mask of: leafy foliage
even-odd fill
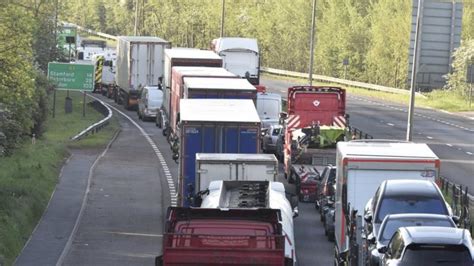
[[[47,82],[43,74],[47,67],[47,63],[56,57],[56,41],[54,37],[55,27],[54,20],[51,20],[56,9],[53,1],[44,0],[38,1],[24,0],[22,1],[5,1],[0,4],[0,51],[0,104],[4,113],[0,117],[0,132],[4,139],[1,145],[7,155],[11,153],[24,137],[30,135],[33,131],[38,137],[42,132],[42,125],[46,118],[47,111],[46,86]]]
[[[407,63],[411,17],[412,0],[318,0],[316,17],[315,73],[343,78],[346,73],[347,78],[395,87],[405,87],[407,78]],[[67,2],[63,19],[115,35],[133,35],[135,12],[135,6],[138,1],[139,27],[138,34],[143,35],[155,35],[169,40],[176,46],[208,48],[210,41],[220,35],[221,6],[222,1],[210,0],[179,1],[175,0],[123,0],[118,2],[114,0],[82,0]],[[225,36],[237,36],[258,38],[262,56],[262,65],[296,71],[308,71],[312,1],[304,0],[234,0],[225,2]],[[472,39],[474,35],[473,16],[474,5],[466,1],[464,6],[463,39]],[[346,70],[342,63],[344,59],[349,59],[349,65]]]
[[[461,96],[467,99],[470,92],[470,85],[466,82],[467,74],[467,69],[469,64],[474,65],[474,39],[470,39],[472,40],[464,41],[462,44],[454,53],[454,60],[452,66],[454,70],[453,73],[447,75],[448,83],[444,89],[450,90],[455,92]]]

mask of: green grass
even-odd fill
[[[455,93],[448,91],[437,90],[430,93],[424,93],[424,97],[416,97],[415,104],[418,107],[426,107],[454,112],[469,111],[474,111],[474,103],[470,109],[468,101]],[[399,103],[408,105],[409,101],[409,95],[391,93],[371,90],[346,86],[337,84],[333,84],[326,82],[313,82],[313,85],[322,85],[341,86],[345,88],[349,94],[351,94],[380,99],[387,101]],[[269,74],[262,75],[269,78],[303,83],[308,81],[306,79],[287,77]]]
[[[0,265],[11,265],[33,230],[41,216],[48,202],[58,180],[59,172],[64,161],[68,156],[68,148],[100,148],[105,146],[119,126],[117,121],[114,117],[109,125],[98,133],[76,142],[71,142],[70,138],[91,124],[104,117],[87,104],[86,117],[82,117],[82,94],[70,92],[70,96],[73,100],[73,114],[64,114],[64,99],[67,92],[57,92],[56,118],[48,117],[47,130],[43,137],[36,140],[34,146],[29,139],[9,157],[0,158]]]

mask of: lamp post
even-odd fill
[[[408,117],[406,137],[406,141],[411,141],[413,133],[412,134],[413,128],[413,118],[415,99],[415,92],[417,71],[418,55],[419,44],[420,34],[420,24],[423,0],[418,0],[417,14],[416,21],[415,34],[413,56],[410,89],[410,102],[408,112]]]
[[[224,25],[225,9],[225,0],[222,0],[222,4],[221,19],[221,25],[220,36],[221,38],[224,37]]]
[[[314,36],[315,22],[316,4],[316,0],[313,0],[312,9],[312,22],[311,31],[310,50],[309,77],[309,85],[312,86],[312,82],[313,66],[314,48]]]

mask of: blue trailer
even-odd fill
[[[196,170],[195,165],[196,153],[251,153],[255,154],[260,152],[260,133],[261,123],[253,101],[244,99],[182,99],[180,104],[181,113],[180,126],[178,131],[180,144],[179,150],[180,164],[178,183],[178,201],[180,206],[189,207],[196,188],[195,179]]]

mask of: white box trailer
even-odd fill
[[[159,79],[164,77],[164,50],[171,47],[171,43],[158,37],[144,36],[119,36],[117,42],[117,58],[116,81],[118,87],[114,92],[116,102],[121,103],[128,109],[136,107],[138,98],[139,90],[145,86],[156,86],[160,83]]]
[[[278,162],[276,158],[273,154],[236,154],[224,153],[220,154],[216,153],[196,153],[196,184],[200,185],[196,188],[199,192],[209,187],[210,182],[216,180],[239,180],[262,181],[277,181],[278,171]]]
[[[223,67],[242,78],[247,78],[252,85],[259,85],[259,73],[260,69],[259,50],[258,44],[256,39],[249,38],[229,37],[221,38],[214,39],[211,43],[211,47],[217,54],[223,58]]]
[[[350,253],[355,251],[348,252],[355,246],[350,241],[355,239],[359,240],[362,234],[364,209],[367,202],[375,193],[382,181],[392,179],[419,179],[435,181],[439,175],[440,167],[440,160],[427,144],[384,140],[357,140],[359,141],[337,142],[336,167],[337,165],[335,216],[335,232],[336,252],[338,259],[347,261]],[[355,228],[350,224],[357,225],[355,232],[350,232],[348,228]],[[362,243],[357,243],[360,248]],[[354,211],[357,211],[354,217]]]

